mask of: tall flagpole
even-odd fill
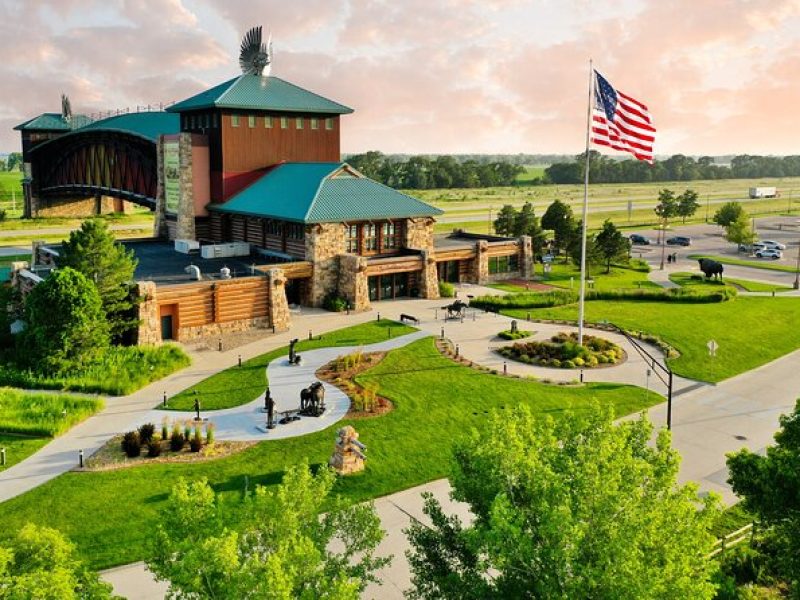
[[[590,58],[589,65],[589,87],[587,113],[586,144],[585,154],[584,199],[582,213],[581,252],[579,298],[579,321],[578,344],[583,346],[583,336],[585,309],[586,261],[587,232],[588,210],[588,195],[590,156],[590,135],[592,115],[592,107],[594,84],[594,75],[592,61]]]

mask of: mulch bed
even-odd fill
[[[376,405],[374,411],[360,411],[355,409],[351,397],[355,393],[363,394],[366,390],[355,381],[356,376],[375,366],[386,356],[386,352],[363,353],[364,362],[346,370],[336,370],[334,364],[338,361],[333,361],[318,369],[315,374],[317,378],[326,382],[339,389],[351,398],[351,404],[345,418],[360,419],[381,416],[393,410],[393,403],[387,398],[380,396],[376,396]]]
[[[157,457],[147,457],[147,446],[143,447],[142,454],[138,457],[129,458],[121,449],[122,434],[109,440],[94,454],[86,460],[84,469],[74,469],[86,471],[104,471],[121,469],[151,464],[201,462],[223,458],[240,452],[256,444],[256,441],[216,441],[209,445],[204,445],[199,452],[191,452],[188,444],[180,452],[172,452],[169,448],[169,440],[162,443],[162,454]]]

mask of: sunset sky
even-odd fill
[[[589,57],[614,86],[648,104],[657,129],[656,154],[800,154],[800,0],[621,0],[617,2],[578,0],[225,0],[0,0],[0,152],[19,151],[19,136],[11,127],[42,112],[59,112],[61,91],[69,95],[76,114],[179,100],[238,74],[238,46],[244,30],[259,24],[273,33],[275,59],[272,73],[356,109],[343,120],[343,152],[374,150],[402,153],[579,153],[584,146]]]

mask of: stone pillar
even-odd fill
[[[524,235],[519,237],[519,256],[520,274],[523,279],[531,279],[533,272],[534,259],[532,245],[532,239],[529,235]]]
[[[434,220],[431,218],[424,218],[420,219],[408,219],[405,224],[405,247],[409,249],[426,250],[433,251],[433,242]]]
[[[166,217],[164,187],[164,135],[158,137],[157,148],[157,180],[156,203],[154,214],[154,223],[153,236],[157,238],[166,238],[168,234],[167,230]]]
[[[488,241],[484,240],[479,240],[476,244],[476,255],[474,267],[475,283],[481,285],[487,282],[489,278],[488,257]]]
[[[340,272],[338,293],[350,303],[352,310],[359,311],[364,311],[370,309],[371,305],[369,300],[368,279],[366,272],[367,266],[367,258],[352,254],[343,254],[339,256],[339,268]]]
[[[338,291],[339,271],[339,256],[346,253],[346,229],[343,223],[322,223],[308,226],[306,231],[305,250],[305,260],[312,262],[314,266],[312,278],[310,284],[309,298],[311,306],[320,307],[327,293],[334,293]]]
[[[180,133],[179,138],[180,184],[180,199],[177,216],[176,239],[196,239],[193,176],[192,135],[188,133]]]
[[[139,281],[137,284],[137,294],[141,297],[141,301],[138,306],[139,314],[139,323],[137,331],[137,345],[157,345],[162,343],[161,336],[159,312],[157,298],[157,287],[154,281]]]
[[[423,264],[420,280],[420,296],[427,299],[437,299],[440,297],[439,290],[438,276],[435,258],[432,251],[424,250],[421,253]]]
[[[270,324],[277,331],[285,331],[289,329],[291,324],[291,319],[285,291],[286,278],[283,269],[275,268],[267,271],[267,280],[269,300],[269,310]]]

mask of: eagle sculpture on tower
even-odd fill
[[[257,75],[267,77],[269,74],[271,67],[273,53],[272,49],[271,34],[267,43],[262,43],[262,26],[257,26],[249,30],[244,36],[241,43],[240,58],[239,60],[241,69],[244,74]]]

